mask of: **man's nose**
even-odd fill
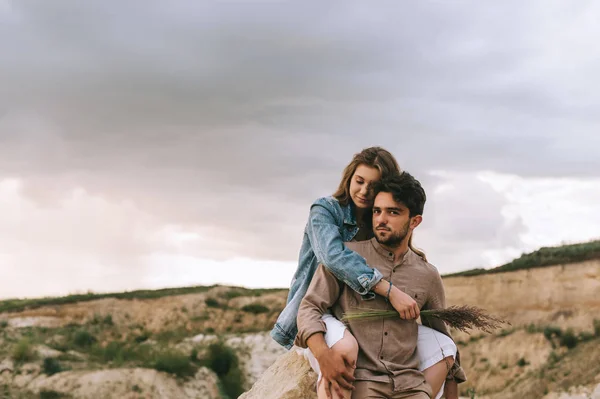
[[[376,226],[381,225],[386,225],[387,223],[387,218],[383,212],[380,213],[375,215],[374,221],[375,221],[374,225]]]

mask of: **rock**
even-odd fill
[[[36,317],[13,317],[8,320],[9,325],[14,328],[37,327],[46,327],[53,328],[61,326],[64,322],[62,318],[58,317],[46,316],[38,316]]]
[[[41,374],[29,381],[26,386],[20,387],[36,395],[42,390],[48,390],[70,395],[77,398],[88,399],[107,398],[137,398],[142,397],[150,399],[180,399],[195,398],[220,399],[217,382],[218,378],[213,372],[205,368],[201,368],[194,377],[187,381],[181,381],[168,374],[150,369],[137,368],[133,369],[114,369],[91,371],[67,371],[48,376]]]
[[[274,364],[279,357],[288,351],[270,337],[269,331],[263,333],[249,334],[245,334],[241,336],[234,336],[230,337],[226,340],[226,344],[236,350],[241,366],[245,372],[245,377],[247,385],[246,389],[250,388],[270,366]]]
[[[65,353],[70,356],[74,359],[78,361],[83,361],[87,360],[87,356],[79,352],[73,350],[69,350],[69,351]]]
[[[200,368],[198,371],[193,378],[192,378],[183,385],[183,390],[188,398],[220,398],[221,396],[218,389],[219,380],[216,374],[207,368]]]
[[[4,360],[0,362],[0,374],[7,372],[8,373],[12,374],[12,373],[14,370],[14,362],[10,359],[4,359]]]
[[[593,386],[584,386],[572,387],[566,392],[553,392],[546,395],[543,399],[600,399],[600,384]]]
[[[39,357],[44,358],[56,358],[62,355],[64,353],[63,352],[50,348],[44,345],[37,345],[35,349]]]
[[[301,349],[294,348],[278,358],[276,362],[266,370],[260,378],[254,385],[251,390],[241,395],[239,399],[317,399],[315,388],[317,376],[310,366],[308,362],[304,357]]]
[[[1,361],[0,362],[0,385],[7,385],[12,381],[14,369],[14,364],[12,360],[10,359],[5,359]]]

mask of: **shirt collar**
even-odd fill
[[[412,255],[413,251],[409,248],[408,249],[401,259],[394,260],[394,254],[385,248],[377,241],[376,237],[373,237],[370,241],[377,253],[383,257],[389,260],[394,262],[395,264],[404,262],[408,260]]]

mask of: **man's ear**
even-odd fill
[[[410,221],[410,227],[411,229],[415,229],[422,221],[422,215],[417,215],[413,217],[412,217]]]

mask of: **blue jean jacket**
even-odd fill
[[[280,314],[274,327],[270,333],[274,340],[288,349],[292,347],[297,331],[297,324],[296,320],[300,303],[305,295],[316,270],[319,264],[323,264],[341,281],[345,282],[348,286],[366,298],[371,298],[375,295],[371,290],[383,278],[379,271],[368,266],[364,258],[355,252],[346,248],[344,242],[351,241],[359,230],[357,226],[352,204],[346,206],[342,205],[332,196],[318,199],[311,206],[309,218],[305,230],[299,257],[298,267],[293,278],[287,300],[286,306]]]

